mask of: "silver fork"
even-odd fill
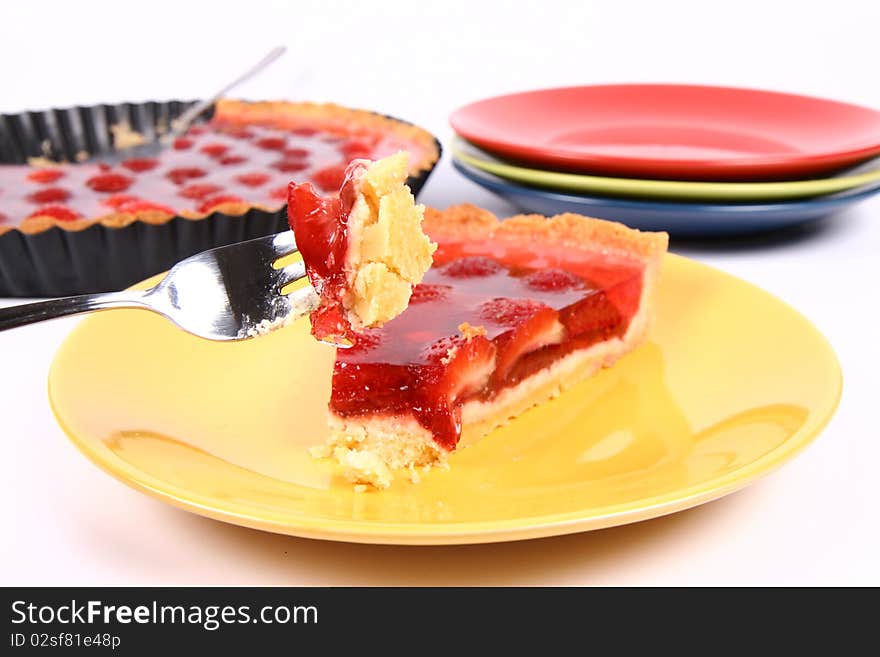
[[[0,331],[65,316],[117,308],[131,308],[151,310],[165,317],[187,332],[208,339],[222,341],[242,340],[260,335],[285,324],[309,312],[317,306],[318,298],[311,286],[306,286],[286,295],[281,294],[282,289],[306,276],[302,261],[278,268],[273,265],[281,258],[298,251],[291,230],[273,235],[202,252],[177,263],[157,285],[144,291],[133,290],[59,298],[0,309]]]
[[[162,151],[168,148],[175,138],[184,134],[188,129],[195,119],[212,107],[217,101],[237,86],[247,81],[262,71],[286,52],[286,47],[278,46],[269,51],[261,60],[241,75],[208,98],[198,102],[192,106],[182,114],[171,122],[168,132],[151,142],[143,144],[121,148],[111,152],[95,154],[91,159],[108,164],[117,164],[125,159],[136,157],[144,158],[155,157]]]

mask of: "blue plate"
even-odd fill
[[[663,230],[680,237],[726,237],[760,233],[799,225],[826,217],[864,200],[880,192],[880,183],[875,183],[836,194],[807,200],[766,203],[688,203],[636,200],[553,192],[521,185],[487,174],[453,158],[453,164],[458,171],[472,181],[500,196],[525,211],[549,216],[569,212],[621,222],[635,228],[646,230]]]

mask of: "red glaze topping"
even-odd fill
[[[180,185],[189,180],[203,177],[208,174],[205,170],[199,167],[179,167],[168,171],[166,175],[170,180],[176,184]]]
[[[30,171],[26,177],[29,180],[34,182],[47,184],[55,182],[66,174],[62,168],[49,168],[47,169],[39,169]]]
[[[236,180],[240,183],[249,187],[258,187],[267,183],[270,179],[269,174],[258,172],[249,172],[251,173],[242,174],[236,177]]]
[[[372,146],[363,140],[351,140],[342,144],[339,148],[340,151],[346,160],[361,158],[369,158],[373,150]]]
[[[95,191],[100,192],[113,193],[125,191],[135,181],[131,177],[118,173],[101,173],[90,178],[86,181],[86,185]]]
[[[198,211],[201,213],[207,213],[211,212],[219,206],[228,203],[242,203],[244,202],[242,198],[231,194],[218,194],[218,195],[207,197],[198,207]]]
[[[225,166],[240,164],[246,162],[247,158],[243,156],[237,155],[227,155],[219,158],[219,163]]]
[[[68,190],[58,187],[47,187],[38,190],[28,195],[27,199],[34,203],[43,204],[60,203],[65,201],[70,198],[71,194]]]
[[[231,125],[221,128],[221,131],[225,134],[236,139],[245,140],[249,140],[255,138],[255,132],[247,127]]]
[[[341,187],[345,178],[346,164],[338,164],[315,171],[312,175],[312,179],[317,186],[323,191],[328,193],[333,192]]]
[[[122,205],[131,201],[139,200],[137,197],[126,194],[116,194],[102,199],[102,203],[108,206],[118,209]]]
[[[283,159],[276,162],[271,165],[274,168],[285,173],[294,173],[308,169],[308,164],[302,160],[296,159],[291,159]]]
[[[34,210],[29,217],[44,216],[52,217],[60,221],[72,221],[81,217],[77,213],[62,205],[46,205]]]
[[[154,169],[159,165],[159,160],[152,158],[131,158],[122,162],[121,165],[133,172],[140,173]]]
[[[408,310],[382,327],[355,336],[355,346],[337,351],[330,409],[341,416],[412,413],[444,448],[453,449],[461,435],[461,405],[470,400],[487,400],[571,352],[624,333],[636,311],[641,293],[643,265],[640,261],[572,249],[552,249],[497,240],[490,243],[441,243],[423,283],[415,288]]]
[[[258,147],[269,150],[283,150],[286,144],[286,139],[281,137],[266,137],[259,139],[255,142]]]
[[[184,187],[178,192],[180,196],[191,199],[202,200],[209,196],[219,193],[222,189],[220,186],[209,183],[194,183]]]
[[[174,215],[175,211],[171,208],[154,202],[136,199],[131,199],[119,204],[116,208],[121,212],[127,213],[150,212],[160,212],[164,214]]]
[[[219,158],[225,155],[230,148],[229,145],[221,143],[210,143],[201,147],[199,150],[210,157],[215,158]]]
[[[306,127],[294,129],[224,122],[219,119],[193,128],[155,158],[130,158],[115,166],[94,163],[64,164],[55,167],[35,168],[23,165],[0,165],[0,210],[14,226],[32,216],[38,206],[57,206],[65,209],[50,216],[98,219],[119,208],[118,196],[153,204],[164,212],[170,209],[176,214],[196,214],[217,205],[205,202],[211,197],[234,198],[247,204],[273,209],[280,208],[287,197],[286,187],[292,178],[299,182],[313,181],[321,190],[335,194],[340,187],[348,160],[345,153],[382,157],[412,146],[395,136],[332,134],[333,144],[323,141],[328,133]]]
[[[287,201],[288,197],[288,190],[289,192],[287,185],[282,187],[276,188],[270,191],[270,197],[274,199],[283,200]]]
[[[338,197],[323,197],[315,192],[311,184],[290,183],[288,190],[288,218],[296,239],[297,246],[305,264],[309,280],[321,299],[321,306],[311,314],[312,334],[319,339],[347,338],[353,332],[342,307],[342,298],[348,286],[343,268],[348,247],[348,217],[356,198],[356,178],[367,168],[363,162],[357,161],[349,165],[344,175],[344,181],[340,184]]]

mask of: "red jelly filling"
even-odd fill
[[[395,136],[378,134],[367,137],[333,133],[336,138],[346,140],[342,149],[324,139],[331,133],[308,129],[290,129],[257,125],[243,126],[219,119],[194,127],[155,158],[130,158],[113,167],[94,163],[68,164],[38,169],[22,165],[0,165],[0,209],[11,224],[20,223],[44,206],[52,206],[51,216],[64,220],[74,217],[100,218],[120,206],[106,203],[108,197],[124,194],[178,214],[207,212],[218,203],[206,203],[210,197],[222,197],[268,208],[279,208],[287,197],[277,192],[294,178],[300,182],[312,181],[322,190],[334,193],[339,189],[348,161],[355,155],[377,159],[409,146]]]
[[[575,250],[496,242],[441,244],[422,284],[416,287],[408,309],[384,326],[356,336],[353,348],[337,350],[330,407],[339,416],[413,414],[444,448],[452,450],[460,438],[462,405],[469,400],[488,400],[574,351],[624,334],[639,305],[644,269],[639,260]]]
[[[321,197],[310,183],[300,184],[291,182],[288,189],[288,218],[296,239],[298,249],[303,258],[310,282],[321,299],[320,307],[311,313],[312,333],[318,339],[348,338],[352,331],[341,301],[348,287],[344,269],[345,259],[348,248],[348,217],[357,196],[357,177],[367,168],[363,162],[354,162],[346,169],[338,197]]]

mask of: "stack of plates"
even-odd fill
[[[457,136],[453,145],[454,166],[465,176],[527,211],[551,215],[569,211],[619,221],[641,229],[666,230],[678,236],[719,236],[747,234],[783,228],[825,217],[880,192],[880,153],[880,112],[834,101],[766,91],[689,85],[602,85],[541,90],[485,99],[456,110],[450,120]]]

